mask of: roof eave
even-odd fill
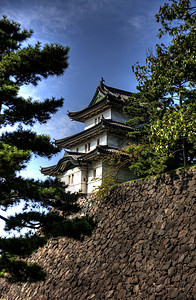
[[[103,112],[105,110],[111,108],[114,103],[118,106],[122,106],[124,105],[123,101],[120,100],[110,96],[106,96],[106,97],[92,106],[88,106],[88,107],[80,111],[72,112],[68,112],[68,117],[72,120],[78,121],[80,122],[84,122],[88,119],[98,114]]]
[[[41,168],[41,172],[43,175],[56,176],[60,175],[70,168],[70,166],[85,166],[89,164],[92,160],[100,159],[100,155],[102,154],[106,154],[118,151],[119,149],[107,147],[108,146],[103,146],[99,145],[101,146],[96,146],[96,148],[90,152],[81,154],[81,156],[74,160],[71,156],[67,155],[66,157],[61,158],[57,164],[49,167]]]
[[[75,146],[76,145],[81,142],[83,142],[93,135],[99,134],[110,129],[111,128],[116,131],[120,132],[124,132],[126,135],[130,130],[131,132],[131,128],[127,126],[128,127],[123,127],[121,128],[114,125],[116,124],[110,124],[107,120],[103,120],[98,124],[88,129],[69,137],[55,141],[55,145],[62,148],[66,148],[68,149]]]
[[[55,145],[59,147],[69,149],[79,143],[82,142],[84,143],[90,136],[91,138],[92,132],[95,134],[101,133],[105,130],[106,130],[104,126],[100,126],[102,127],[98,127],[96,130],[87,131],[89,132],[83,131],[81,132],[74,137],[70,139],[67,138],[67,141],[63,141],[61,142],[55,141]]]
[[[43,175],[56,176],[61,174],[66,170],[67,166],[73,165],[78,167],[79,163],[78,159],[74,159],[70,156],[67,155],[59,160],[57,164],[49,167],[44,168],[44,167],[40,170]]]

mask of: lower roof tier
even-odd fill
[[[60,175],[66,171],[67,170],[76,166],[86,166],[90,164],[92,160],[95,160],[99,158],[101,154],[109,154],[118,153],[119,149],[113,148],[106,146],[96,146],[96,148],[90,152],[86,153],[81,153],[66,151],[64,157],[59,160],[57,164],[52,166],[46,167],[42,167],[40,172],[44,175],[55,176]]]

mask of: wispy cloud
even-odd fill
[[[134,30],[138,31],[144,29],[151,22],[154,15],[154,9],[157,5],[154,0],[145,1],[145,0],[99,0],[54,0],[36,0],[32,1],[22,0],[14,1],[16,0],[1,0],[0,15],[4,14],[22,24],[23,27],[35,29],[36,37],[40,35],[44,42],[54,40],[54,36],[61,35],[65,37],[71,33],[81,34],[81,21],[86,19],[94,13],[101,14],[110,13],[114,13],[115,18],[119,19],[123,30]],[[165,0],[159,0],[160,4]],[[149,11],[151,12],[149,16]]]
[[[72,104],[70,100],[66,98],[65,102],[64,107],[60,109],[57,113],[53,115],[49,121],[45,124],[41,125],[38,123],[35,124],[32,130],[49,135],[54,139],[62,138],[68,135],[71,135],[77,132],[82,125],[77,122],[73,122],[68,118],[67,113],[67,109],[72,110]],[[31,97],[35,100],[41,101],[47,98],[51,99],[54,95],[56,99],[60,98],[64,95],[63,91],[63,87],[65,87],[65,81],[67,86],[69,85],[66,80],[60,79],[50,78],[47,80],[41,81],[38,86],[35,87],[31,85],[29,86],[23,86],[20,91],[20,96],[26,98]],[[66,94],[68,98],[68,90]],[[48,87],[49,84],[50,90]]]
[[[68,117],[64,109],[62,109],[52,117],[46,124],[42,125],[37,125],[34,127],[36,131],[37,131],[41,133],[50,135],[52,139],[58,139],[63,138],[67,136],[72,135],[79,131],[79,124],[75,122],[72,122]]]
[[[6,15],[10,18],[20,23],[23,27],[30,28],[34,29],[39,28],[40,33],[48,35],[48,36],[58,34],[61,32],[67,33],[71,32],[71,33],[75,32],[79,33],[80,31],[79,21],[89,16],[94,12],[98,11],[99,12],[103,11],[112,10],[117,0],[82,0],[66,1],[58,0],[54,1],[48,0],[43,1],[37,0],[27,2],[26,0],[21,0],[15,1],[9,0],[7,1],[3,0],[0,10],[0,15]]]
[[[128,26],[133,28],[137,30],[138,31],[142,29],[145,23],[144,16],[140,15],[136,15],[132,16],[130,19],[129,18],[127,23],[128,25]]]

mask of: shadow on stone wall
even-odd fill
[[[88,206],[84,200],[80,200],[85,211],[93,213],[98,221],[98,225],[91,237],[86,237],[83,242],[65,238],[51,239],[46,246],[32,255],[31,262],[38,262],[46,271],[48,276],[45,282],[17,284],[8,284],[1,278],[0,283],[1,298],[10,300],[23,299],[72,299],[76,300],[91,299],[177,299],[196,299],[196,249],[195,245],[196,239],[196,201],[195,188],[196,170],[192,169],[166,175],[157,179],[142,180],[125,184],[114,188],[109,193],[107,202],[101,203],[90,196]]]

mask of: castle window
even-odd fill
[[[101,144],[100,143],[100,139],[97,139],[97,145]]]
[[[88,143],[88,151],[90,151],[90,143]]]
[[[73,184],[74,180],[74,174],[72,174],[71,179],[71,184]]]
[[[97,123],[97,118],[95,118],[95,126]]]
[[[98,118],[98,124],[100,121],[100,115]]]
[[[96,176],[96,169],[94,169],[93,172],[93,177],[95,180]]]
[[[76,152],[79,152],[79,148],[76,148]]]
[[[85,144],[85,154],[87,151],[87,144]]]
[[[68,184],[70,184],[71,179],[71,175],[69,175],[68,178]]]

